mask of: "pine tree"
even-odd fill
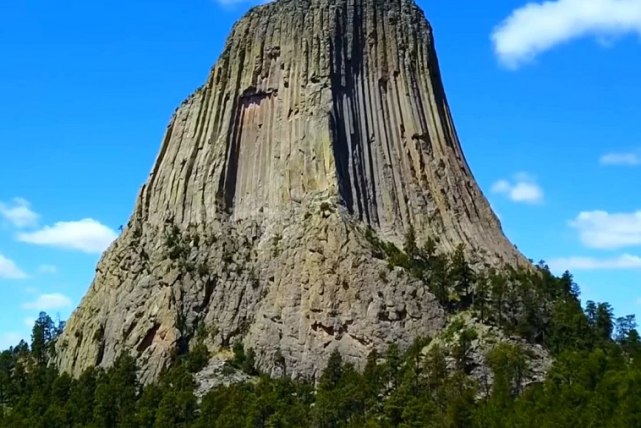
[[[196,419],[197,402],[194,394],[195,386],[195,382],[191,374],[185,365],[177,365],[169,371],[161,385],[162,395],[162,399],[159,403],[155,421],[154,428],[186,428],[192,425]]]
[[[32,332],[31,352],[37,364],[41,365],[45,365],[52,354],[51,354],[55,340],[57,337],[58,331],[53,321],[45,312],[41,312],[33,327]]]
[[[463,303],[463,307],[467,306],[467,299],[474,282],[474,273],[469,264],[466,258],[464,244],[459,244],[451,258],[451,264],[450,273],[455,291]]]
[[[476,288],[473,295],[473,308],[478,314],[480,323],[484,323],[486,320],[487,313],[487,309],[489,298],[490,288],[488,284],[489,280],[485,274],[482,274],[478,276]]]
[[[316,426],[320,428],[331,428],[339,426],[340,412],[340,408],[337,404],[337,399],[340,399],[338,392],[343,376],[343,365],[342,356],[336,347],[330,355],[327,365],[319,380],[316,399],[316,404],[314,409],[315,415]]]
[[[99,374],[97,382],[96,391],[95,419],[99,428],[125,428],[134,427],[135,413],[135,403],[138,390],[137,369],[135,359],[127,354],[121,354],[116,360],[111,368],[105,372]]]
[[[251,376],[255,376],[259,374],[256,365],[256,354],[253,348],[249,348],[247,351],[245,360],[243,364],[243,371]]]
[[[614,325],[613,316],[613,311],[611,306],[607,303],[600,303],[597,308],[596,313],[595,328],[595,332],[598,338],[603,341],[609,341],[612,337],[613,329]]]
[[[374,413],[380,410],[378,399],[378,396],[381,392],[383,388],[382,379],[382,372],[381,367],[378,363],[379,354],[374,348],[368,356],[366,365],[363,372],[364,387],[366,391],[366,408],[367,415]]]
[[[410,225],[406,232],[404,237],[404,241],[403,250],[411,260],[415,258],[419,253],[416,241],[416,233],[413,225]]]
[[[161,388],[158,385],[153,384],[145,386],[139,399],[136,404],[136,417],[135,415],[136,426],[140,428],[154,428],[156,417],[163,395]]]
[[[502,275],[494,270],[492,270],[489,275],[490,283],[490,289],[494,312],[494,316],[499,326],[503,326],[504,303],[506,295],[508,291],[508,284],[506,278]]]

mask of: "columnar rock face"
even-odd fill
[[[145,380],[154,379],[174,354],[188,348],[199,326],[209,327],[209,348],[219,351],[239,339],[257,351],[259,364],[266,370],[281,370],[283,356],[288,375],[312,375],[323,368],[326,358],[337,346],[346,358],[360,363],[373,348],[384,349],[388,343],[409,344],[417,336],[429,336],[443,327],[445,314],[430,292],[400,269],[384,274],[385,262],[373,258],[363,230],[368,226],[385,239],[398,242],[412,224],[420,240],[437,236],[442,250],[450,250],[460,243],[486,251],[489,259],[511,262],[522,258],[504,236],[499,223],[474,180],[460,148],[441,81],[431,28],[420,9],[410,0],[283,0],[251,10],[236,24],[205,85],[186,100],[173,115],[149,179],[142,188],[128,226],[101,258],[92,286],[69,321],[58,346],[60,368],[76,374],[92,365],[109,366],[120,352],[127,351],[139,357]]]

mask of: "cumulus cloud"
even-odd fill
[[[20,228],[37,226],[39,215],[31,210],[29,202],[22,198],[14,198],[11,203],[0,203],[0,214],[3,218],[14,226]]]
[[[63,294],[57,293],[51,294],[43,294],[37,297],[35,301],[27,302],[22,304],[23,309],[43,311],[54,309],[58,309],[68,307],[72,305],[71,299]]]
[[[600,159],[600,163],[603,165],[613,165],[630,166],[634,166],[641,165],[641,155],[632,152],[630,153],[610,153],[603,155]]]
[[[608,269],[612,270],[623,269],[641,269],[641,257],[628,254],[624,254],[618,257],[601,259],[589,257],[577,257],[561,258],[550,261],[547,265],[553,270],[603,270]]]
[[[22,338],[20,334],[13,332],[9,332],[0,334],[0,351],[4,351],[11,347],[18,345]]]
[[[56,266],[47,264],[43,264],[38,267],[38,271],[41,273],[50,274],[54,274],[58,272],[58,270]]]
[[[570,226],[578,231],[581,242],[586,246],[590,248],[603,249],[615,249],[625,247],[641,245],[641,211],[630,213],[609,213],[605,211],[591,211],[589,212],[580,212],[576,219],[570,221]]]
[[[16,264],[13,260],[7,258],[0,253],[0,278],[13,279],[22,279],[28,277]]]
[[[63,222],[56,223],[52,226],[46,226],[38,231],[17,234],[18,241],[29,243],[82,251],[88,253],[102,253],[113,241],[117,236],[116,232],[106,226],[91,218],[87,218],[79,221]]]
[[[541,203],[543,200],[543,191],[539,185],[535,181],[534,177],[526,173],[518,173],[510,180],[500,180],[494,183],[491,189],[492,193],[502,194],[506,196],[511,200],[515,202],[533,204]]]
[[[500,62],[510,68],[516,68],[532,60],[538,55],[559,45],[579,38],[593,36],[599,41],[611,41],[613,37],[629,33],[641,34],[641,0],[555,0],[557,1],[530,2],[514,11],[495,28],[491,36],[495,52]]]

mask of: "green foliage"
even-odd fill
[[[206,367],[209,361],[210,353],[205,342],[210,338],[213,338],[217,332],[215,326],[208,326],[201,322],[196,330],[196,335],[188,353],[183,356],[187,370],[192,373],[197,373]]]
[[[327,202],[323,202],[320,206],[320,210],[322,214],[328,213],[332,213],[333,211],[332,206]]]
[[[56,340],[64,328],[64,323],[59,321],[57,326],[50,317],[45,312],[41,312],[32,329],[32,336],[31,353],[35,361],[39,365],[44,365],[54,356]]]
[[[200,262],[197,266],[197,272],[199,277],[203,278],[208,276],[210,271],[209,272],[209,268],[205,262]]]
[[[183,240],[181,231],[178,226],[172,223],[168,223],[168,227],[165,231],[165,246],[167,247],[168,255],[171,260],[178,260],[182,258],[186,253],[188,249]]]
[[[416,241],[416,234],[413,225],[410,225],[404,237],[404,241],[403,250],[407,255],[411,260],[418,255],[418,249]]]
[[[558,279],[540,262],[536,272],[515,269],[475,271],[470,268],[469,256],[461,247],[452,255],[436,255],[434,241],[413,247],[409,231],[403,251],[370,235],[373,251],[381,251],[381,258],[421,279],[454,316],[442,337],[447,344],[447,349],[421,339],[405,350],[391,343],[385,353],[371,352],[361,373],[335,348],[317,382],[309,380],[275,379],[257,372],[255,351],[236,341],[230,370],[242,370],[255,377],[252,382],[219,387],[197,401],[193,373],[199,371],[210,358],[205,343],[217,335],[215,328],[200,324],[189,349],[155,384],[141,385],[135,359],[123,353],[108,370],[90,369],[76,379],[57,371],[50,363],[63,323],[56,324],[43,312],[33,328],[31,344],[22,343],[0,354],[0,428],[170,428],[303,427],[330,428],[497,427],[502,428],[641,427],[641,341],[634,316],[614,317],[612,308],[606,303],[587,302],[584,310],[579,299],[579,289],[568,272]],[[532,384],[531,356],[524,346],[499,342],[485,358],[493,376],[471,377],[471,352],[478,333],[463,320],[470,315],[550,350],[556,359],[546,378]],[[287,376],[285,357],[279,352],[272,358]],[[454,313],[465,308],[466,316]]]
[[[462,319],[457,317],[452,320],[443,333],[442,336],[444,340],[449,341],[453,339],[455,334],[456,334],[465,328],[465,323]]]
[[[252,376],[259,375],[258,371],[256,367],[256,356],[255,352],[251,347],[246,351],[241,341],[239,341],[234,344],[233,349],[234,356],[231,362],[231,366],[248,374]]]
[[[283,239],[282,235],[278,233],[272,239],[272,257],[277,257],[279,256],[281,252],[280,243]]]
[[[366,230],[364,236],[370,244],[373,256],[386,261],[390,269],[400,268],[421,281],[443,307],[452,315],[462,311],[469,311],[483,323],[499,327],[508,334],[520,336],[529,342],[543,345],[556,354],[568,349],[587,350],[611,341],[612,336],[619,328],[608,303],[588,303],[584,313],[579,298],[579,290],[570,273],[566,272],[560,277],[553,276],[543,261],[532,269],[517,269],[508,265],[501,269],[475,265],[473,261],[477,259],[475,251],[467,251],[462,244],[451,254],[437,254],[437,240],[430,238],[421,246],[417,246],[415,230],[411,226],[405,234],[403,250],[377,237],[371,228]],[[622,318],[621,331],[632,330],[629,323]],[[380,279],[385,280],[386,276],[379,272]]]
[[[162,393],[162,398],[159,403],[155,418],[154,428],[183,428],[192,427],[197,419],[197,401],[194,394],[195,386],[195,382],[188,369],[183,365],[178,365],[170,370],[161,381],[160,385]]]
[[[192,373],[195,373],[200,371],[206,367],[208,363],[210,355],[206,345],[202,342],[198,341],[195,345],[189,352],[186,357],[186,362],[188,370]]]
[[[204,262],[196,263],[189,259],[192,246],[198,247],[201,239],[194,225],[190,225],[187,232],[183,233],[179,227],[171,220],[167,220],[165,224],[164,233],[165,245],[167,253],[166,254],[169,259],[175,262],[183,270],[193,274],[196,273],[201,277],[206,277],[209,273],[209,268]]]

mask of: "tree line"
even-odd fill
[[[53,322],[46,313],[41,313],[33,328],[31,340],[0,353],[0,428],[268,428],[285,427],[344,428],[493,427],[500,428],[641,427],[641,343],[634,316],[615,318],[608,303],[581,302],[579,288],[568,271],[560,277],[553,276],[543,262],[532,268],[472,269],[476,261],[460,247],[451,254],[436,254],[436,243],[429,241],[419,247],[410,229],[401,250],[368,234],[374,256],[388,261],[388,269],[402,267],[421,280],[451,314],[467,312],[483,323],[498,326],[505,332],[546,348],[555,360],[544,381],[528,385],[525,381],[530,370],[526,349],[518,344],[498,343],[485,357],[493,378],[491,386],[469,375],[462,349],[474,339],[473,333],[458,336],[460,346],[449,349],[421,338],[405,351],[392,343],[384,354],[371,353],[363,370],[358,370],[335,350],[318,380],[269,377],[255,366],[255,353],[237,341],[229,367],[250,374],[252,381],[220,387],[197,398],[194,374],[207,365],[209,354],[202,337],[152,384],[140,385],[136,360],[123,353],[110,369],[91,368],[76,379],[48,364],[55,352],[55,343],[65,324]]]

